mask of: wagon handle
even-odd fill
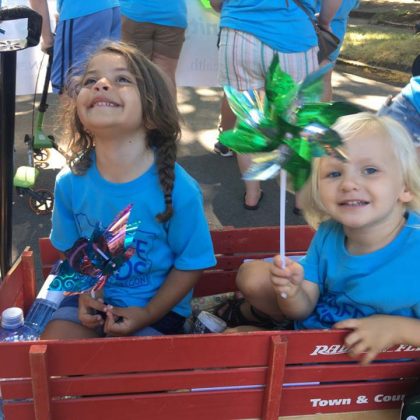
[[[27,26],[27,36],[25,39],[5,40],[0,40],[0,52],[21,50],[38,44],[41,35],[42,23],[42,16],[27,6],[17,6],[19,7],[7,8],[0,8],[0,22],[9,20],[28,19]]]

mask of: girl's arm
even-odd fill
[[[104,329],[106,333],[118,336],[125,335],[129,335],[138,330],[154,323],[170,312],[175,305],[194,287],[201,275],[202,270],[183,271],[172,268],[164,283],[146,307],[130,307],[124,308],[108,307],[107,314],[107,318]]]
[[[366,364],[370,362],[383,350],[398,344],[405,344],[420,347],[420,321],[419,319],[387,315],[373,315],[373,316],[357,319],[350,319],[336,323],[333,328],[342,329],[349,329],[353,330],[345,337],[345,344],[349,349],[349,353],[351,357],[357,357],[361,356],[361,363]]]
[[[288,318],[294,320],[304,319],[311,314],[319,298],[319,288],[317,284],[304,279],[304,271],[302,266],[296,262],[288,258],[286,260],[286,267],[282,268],[282,262],[280,256],[274,256],[271,268],[271,281],[275,292],[278,305],[282,313]]]

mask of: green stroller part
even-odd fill
[[[39,174],[39,170],[37,168],[29,166],[20,166],[17,170],[15,175],[13,179],[13,183],[14,187],[23,188],[31,188],[35,185],[36,181]]]
[[[54,200],[54,196],[52,192],[46,189],[41,189],[33,190],[37,178],[39,174],[39,170],[35,167],[31,166],[20,166],[17,170],[13,180],[13,184],[16,189],[17,194],[22,197],[27,194],[28,198],[28,203],[31,210],[38,215],[47,215],[52,212]]]

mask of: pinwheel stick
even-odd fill
[[[280,227],[280,255],[282,263],[282,268],[286,268],[285,245],[285,224],[286,202],[286,191],[287,177],[287,173],[283,168],[280,172],[280,219],[279,223]],[[287,293],[283,292],[282,291],[281,296],[283,299],[287,299]]]

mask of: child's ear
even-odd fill
[[[403,203],[407,203],[413,200],[413,194],[405,185],[399,196],[399,201]]]

